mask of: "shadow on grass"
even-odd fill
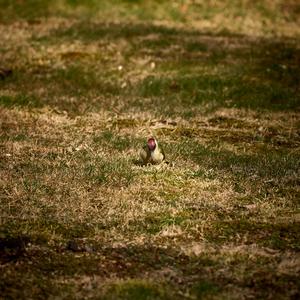
[[[188,256],[173,248],[163,248],[145,244],[140,246],[109,247],[96,245],[93,251],[88,252],[84,251],[75,253],[63,246],[47,247],[32,242],[26,249],[26,254],[19,258],[18,264],[10,265],[9,273],[5,267],[2,272],[0,285],[3,295],[15,296],[28,295],[32,297],[36,295],[50,296],[59,295],[62,291],[70,296],[80,293],[90,293],[90,295],[102,295],[104,299],[115,299],[122,295],[122,299],[137,299],[141,296],[152,296],[156,299],[182,299],[182,293],[187,292],[196,297],[218,295],[234,282],[242,288],[252,288],[256,296],[261,297],[272,294],[281,295],[286,295],[286,279],[290,286],[296,288],[296,277],[283,274],[277,275],[271,272],[269,277],[265,277],[268,266],[268,259],[248,275],[245,273],[243,277],[239,279],[232,277],[232,272],[242,264],[247,269],[253,266],[246,258],[236,256],[235,263],[230,264],[228,273],[223,273],[224,261],[216,259],[204,253],[198,256]],[[84,277],[86,281],[74,287],[75,281],[68,281],[70,277],[79,279]],[[155,278],[150,281],[146,280],[148,274],[156,274]],[[110,282],[106,282],[104,290],[102,278],[111,278]],[[214,272],[205,272],[205,270],[211,270],[212,265]],[[256,271],[255,281],[251,274]]]
[[[136,55],[141,56],[148,55],[162,64],[162,69],[168,70],[168,66],[177,70],[175,77],[169,77],[164,74],[147,78],[136,87],[136,93],[144,97],[161,96],[167,103],[175,96],[178,102],[182,101],[185,105],[214,101],[219,105],[245,107],[255,109],[293,109],[299,106],[299,93],[300,52],[295,43],[292,39],[276,40],[259,38],[254,40],[241,35],[233,34],[229,32],[216,33],[177,29],[173,29],[168,27],[145,24],[80,24],[65,31],[55,32],[58,37],[92,41],[98,41],[102,39],[109,41],[125,38],[132,45],[132,49],[123,53],[130,58]],[[206,65],[214,68],[224,64],[226,68],[217,74],[207,74],[199,73],[197,67]]]
[[[28,294],[32,297],[40,293],[47,296],[59,295],[62,291],[71,295],[81,289],[74,291],[72,282],[68,282],[67,278],[89,277],[93,286],[91,292],[99,297],[99,293],[103,295],[103,299],[115,299],[122,295],[121,299],[139,299],[143,296],[159,299],[173,299],[172,286],[178,284],[177,279],[169,278],[169,274],[162,274],[159,280],[147,280],[142,277],[148,273],[157,272],[168,267],[177,271],[185,270],[189,273],[194,272],[201,268],[202,264],[207,265],[207,258],[197,259],[196,269],[190,271],[189,266],[193,265],[194,260],[191,260],[186,256],[172,249],[165,249],[158,247],[149,246],[107,247],[94,244],[92,251],[75,251],[64,246],[50,247],[30,239],[30,245],[24,249],[24,254],[18,257],[17,265],[10,265],[10,272],[2,271],[0,285],[3,295],[23,296]],[[97,283],[97,278],[113,278],[117,279],[107,283],[104,290]],[[205,289],[205,294],[215,293],[215,287],[219,283],[211,283],[213,289]],[[59,283],[58,278],[66,278],[64,284]],[[198,280],[205,280],[200,275]],[[7,251],[8,247],[0,250]],[[187,289],[183,285],[180,289]],[[13,263],[6,260],[5,263]]]
[[[33,21],[37,18],[48,17],[50,14],[51,3],[49,1],[29,0],[25,1],[27,2],[21,1],[17,1],[1,0],[0,3],[1,10],[0,14],[1,18],[1,22],[8,23],[12,21],[12,20],[23,19],[23,18],[29,21]]]
[[[157,62],[157,68],[153,70],[149,69],[146,77],[141,79],[111,70],[114,63],[113,53],[103,53],[110,58],[105,62],[97,56],[86,62],[70,55],[63,69],[53,69],[41,70],[36,74],[36,70],[20,68],[14,71],[15,76],[0,81],[0,88],[15,89],[25,95],[42,86],[47,86],[47,92],[43,101],[39,101],[37,105],[50,105],[77,114],[88,111],[95,111],[104,106],[111,110],[118,103],[127,109],[137,108],[142,111],[149,110],[170,115],[182,115],[187,116],[205,108],[216,109],[222,107],[250,108],[254,110],[292,110],[299,109],[300,100],[299,95],[300,52],[296,41],[291,39],[277,39],[251,38],[226,32],[217,33],[178,29],[148,24],[139,24],[91,23],[76,23],[68,29],[60,28],[41,38],[35,39],[35,43],[46,44],[63,43],[67,40],[89,43],[116,44],[124,38],[131,47],[121,47],[120,51],[124,61],[124,68],[135,69],[135,59],[139,58]],[[75,97],[76,101],[65,103],[57,98],[58,96]],[[2,105],[15,105],[13,100],[4,99]],[[25,107],[29,104],[25,101],[16,103]],[[94,100],[98,96],[103,96],[103,100]],[[130,83],[124,86],[124,81]],[[33,78],[29,83],[28,78]]]

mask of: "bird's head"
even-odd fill
[[[156,150],[155,149],[157,145],[157,143],[155,139],[155,138],[152,137],[148,139],[147,144],[148,147],[150,151]]]

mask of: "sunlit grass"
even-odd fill
[[[83,299],[241,299],[246,295],[253,298],[289,299],[297,297],[299,262],[299,126],[299,8],[295,1],[266,1],[133,1],[0,1],[0,33],[3,38],[3,46],[0,51],[0,186],[0,262],[2,266],[0,288],[5,298],[70,298]],[[166,153],[167,163],[157,166],[140,166],[138,151],[149,136],[155,136]]]

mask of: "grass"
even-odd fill
[[[299,6],[297,1],[163,1],[69,1],[65,0],[41,1],[0,1],[0,32],[4,46],[0,49],[0,185],[0,282],[1,296],[8,299],[24,298],[113,299],[229,299],[252,298],[291,299],[299,297],[299,127],[299,44]],[[138,151],[150,134],[156,136],[167,153],[168,165],[142,167],[138,161]]]
[[[104,299],[169,299],[165,292],[153,286],[147,282],[139,281],[135,281],[130,280],[118,283],[113,285],[109,288],[104,296]]]
[[[29,95],[19,94],[15,96],[1,96],[0,99],[0,104],[1,106],[10,107],[14,107],[19,106],[24,107],[38,107],[42,106],[41,102],[36,98]]]

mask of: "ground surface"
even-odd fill
[[[300,123],[300,6],[298,1],[220,1],[62,1],[12,1],[0,0],[0,109],[1,117],[0,156],[1,209],[0,222],[0,295],[4,299],[224,299],[299,299],[300,253],[299,169]],[[168,159],[175,163],[158,167],[141,167],[137,161],[138,150],[149,135],[155,135],[164,146]]]

